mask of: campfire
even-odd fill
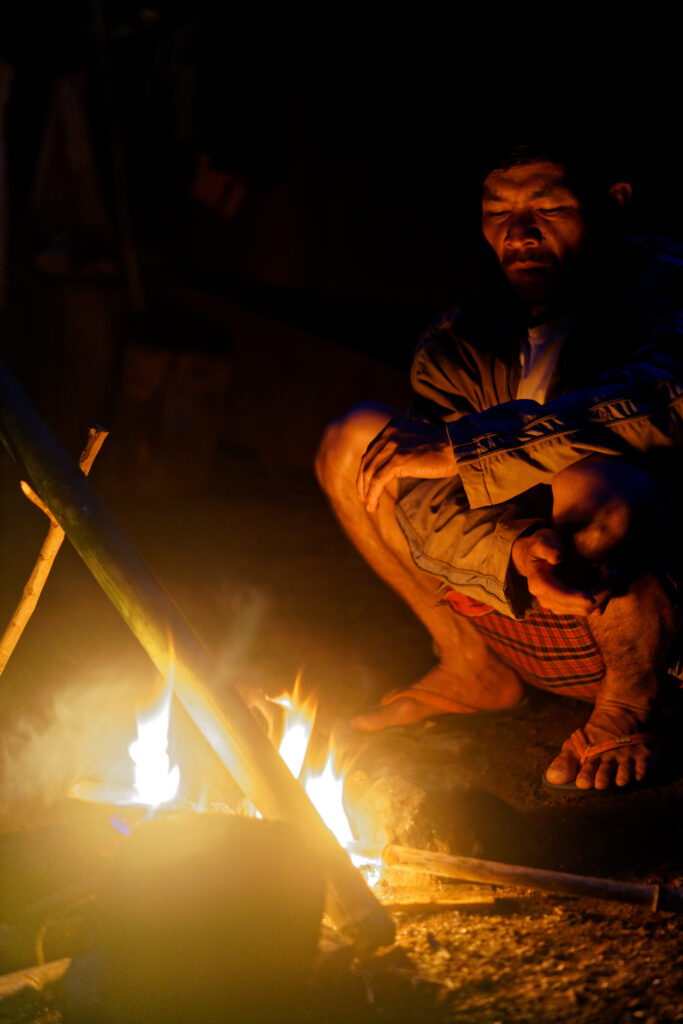
[[[299,677],[292,691],[273,698],[259,695],[259,705],[269,711],[271,719],[279,719],[273,735],[279,755],[295,779],[299,782],[324,823],[371,886],[376,885],[381,877],[379,850],[366,854],[352,830],[343,802],[344,776],[339,764],[340,757],[330,736],[325,750],[315,760],[323,765],[316,768],[310,761],[311,742],[316,720],[317,709],[315,696],[303,697]],[[159,810],[169,811],[190,806],[196,811],[203,809],[200,802],[189,800],[182,786],[182,769],[180,764],[171,765],[168,752],[173,690],[173,673],[154,703],[137,710],[137,737],[129,743],[127,762],[111,766],[106,779],[82,779],[74,785],[69,794],[72,798],[122,808],[142,808],[145,812],[143,820],[149,820]],[[118,814],[111,818],[115,828],[130,832],[131,824]],[[249,803],[239,809],[260,817],[260,812],[253,804]]]

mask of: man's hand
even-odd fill
[[[370,513],[376,512],[382,492],[395,479],[406,477],[422,479],[432,478],[436,479],[452,477],[458,474],[457,463],[444,426],[398,416],[393,418],[369,445],[361,461],[357,481],[358,496]]]
[[[512,560],[518,572],[526,578],[529,592],[536,597],[541,607],[558,614],[586,616],[599,607],[599,596],[586,591],[572,588],[561,581],[558,574],[565,555],[564,547],[557,533],[549,528],[542,528],[531,534],[517,539],[512,546]]]

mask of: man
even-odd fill
[[[624,238],[622,225],[632,188],[622,181],[597,189],[594,177],[551,149],[520,147],[498,162],[484,179],[481,224],[504,277],[442,318],[420,341],[411,373],[417,399],[411,418],[374,403],[359,406],[327,427],[317,459],[318,476],[345,530],[373,568],[406,599],[430,632],[440,653],[439,663],[421,680],[353,721],[357,728],[370,731],[439,714],[509,709],[522,700],[525,682],[592,702],[593,709],[584,728],[569,737],[544,774],[546,785],[583,790],[625,785],[645,777],[656,747],[655,727],[677,625],[677,509],[662,464],[683,436],[683,356],[680,350],[680,255],[672,242],[653,247]]]

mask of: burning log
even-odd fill
[[[223,682],[215,662],[118,527],[97,494],[32,407],[8,369],[0,364],[0,438],[28,479],[164,678],[173,673],[175,694],[237,784],[266,817],[287,820],[298,828],[307,843],[324,859],[327,882],[327,911],[337,927],[351,938],[359,948],[371,949],[392,943],[395,930],[393,921],[366,885],[283,762],[237,692],[231,688],[223,693],[220,709],[213,695]]]
[[[657,885],[636,884],[521,866],[510,865],[472,858],[456,856],[390,844],[382,852],[382,858],[387,866],[420,873],[494,885],[512,885],[528,888],[648,906],[653,910],[683,910],[683,891]]]

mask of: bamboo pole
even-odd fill
[[[64,958],[59,960],[37,965],[14,972],[0,976],[0,1001],[13,997],[27,989],[40,991],[49,985],[61,980],[67,972],[71,964],[71,958]]]
[[[390,844],[382,852],[382,858],[387,866],[410,871],[475,882],[497,885],[503,884],[648,906],[652,909],[683,910],[683,891],[674,888],[651,885],[627,883],[606,879],[528,867],[503,864],[479,859],[449,855]]]
[[[105,506],[33,408],[8,369],[0,363],[0,438],[63,529],[66,535],[164,678],[173,670],[175,694],[243,792],[267,817],[287,820],[299,828],[303,840],[322,855],[327,877],[327,910],[335,925],[352,939],[358,948],[371,949],[392,943],[395,931],[393,922],[322,821],[300,785],[289,772],[247,706],[232,687],[226,689],[215,662],[118,527]],[[221,708],[212,694],[221,690]]]
[[[49,510],[25,481],[21,481],[21,489],[28,499],[43,511],[50,521],[48,531],[28,581],[24,589],[20,600],[5,631],[0,639],[0,675],[1,675],[35,609],[50,572],[65,536],[64,530],[56,521]],[[89,429],[87,442],[80,456],[78,465],[82,473],[87,475],[108,433],[100,427],[94,426]]]

